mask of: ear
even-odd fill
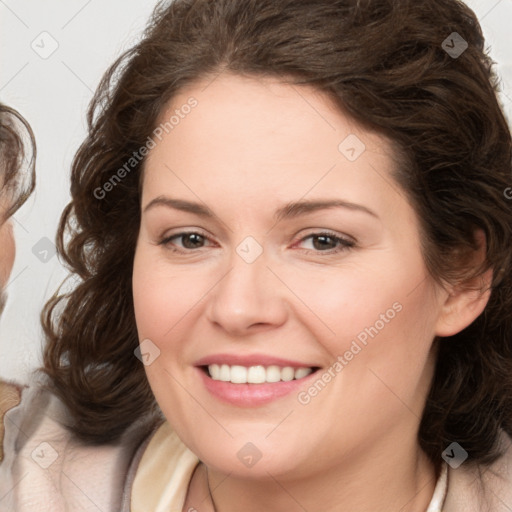
[[[461,331],[472,323],[484,310],[489,300],[491,293],[491,286],[493,274],[493,270],[489,269],[483,274],[476,277],[453,286],[449,286],[442,307],[436,326],[436,335],[443,337],[451,336]],[[475,254],[473,263],[476,267],[485,261],[486,251],[486,238],[483,231],[479,230],[475,234],[475,238],[478,244],[478,248]]]

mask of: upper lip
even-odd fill
[[[248,367],[253,366],[271,366],[273,365],[281,367],[306,368],[316,367],[315,365],[268,355],[260,354],[245,355],[233,354],[215,354],[203,357],[194,364],[197,366],[207,366],[213,364],[219,364],[236,365]]]

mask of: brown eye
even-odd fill
[[[318,250],[327,250],[331,249],[336,248],[337,244],[337,240],[333,237],[326,235],[319,235],[317,236],[313,236],[312,239],[313,243],[313,247]]]
[[[182,243],[183,247],[190,249],[194,249],[203,246],[204,242],[204,238],[202,235],[195,233],[188,233],[190,234],[180,235],[182,239]]]
[[[334,253],[349,249],[355,245],[355,242],[330,233],[314,233],[305,237],[299,242],[307,252],[326,253]]]
[[[160,241],[158,245],[168,246],[171,250],[179,251],[184,249],[191,250],[195,249],[199,249],[205,246],[207,239],[204,235],[196,232],[183,232],[165,238]]]

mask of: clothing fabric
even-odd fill
[[[152,511],[157,512],[182,511],[184,505],[189,482],[196,467],[200,462],[197,456],[183,444],[166,421],[156,432],[148,444],[138,466],[132,488],[131,499],[131,512],[141,512]]]
[[[198,460],[165,423],[157,430],[154,426],[155,418],[140,420],[131,426],[119,442],[101,446],[89,446],[77,441],[64,426],[69,415],[62,403],[53,395],[38,386],[32,386],[21,390],[21,403],[7,411],[4,417],[4,458],[0,465],[0,512],[143,512],[164,511],[181,512],[189,482]],[[509,512],[512,508],[512,441],[504,432],[500,438],[504,455],[490,466],[479,466],[466,462],[456,469],[446,466],[446,481],[441,477],[437,484],[429,512]],[[157,481],[153,475],[161,473],[162,478]]]
[[[136,422],[125,434],[120,442],[99,446],[88,446],[75,439],[65,427],[69,415],[63,404],[51,393],[38,386],[31,386],[22,390],[21,403],[4,414],[4,458],[0,465],[0,512],[129,512],[131,487],[137,465],[151,434],[151,423],[147,421]]]

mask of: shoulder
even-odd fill
[[[0,463],[4,457],[3,445],[5,433],[5,414],[10,410],[20,404],[21,398],[21,386],[17,385],[13,383],[0,380]]]
[[[507,512],[512,509],[512,438],[502,431],[500,441],[502,456],[490,465],[473,465],[465,463],[457,468],[450,468],[448,474],[448,491],[443,512]]]
[[[32,510],[54,512],[69,510],[119,511],[130,470],[135,458],[151,432],[149,424],[137,423],[119,442],[98,446],[86,445],[75,438],[65,426],[69,419],[69,414],[57,397],[36,383],[25,387],[9,385],[9,394],[14,393],[12,400],[2,410],[4,428],[3,459],[0,465],[0,498],[0,511],[15,510],[20,512]]]

